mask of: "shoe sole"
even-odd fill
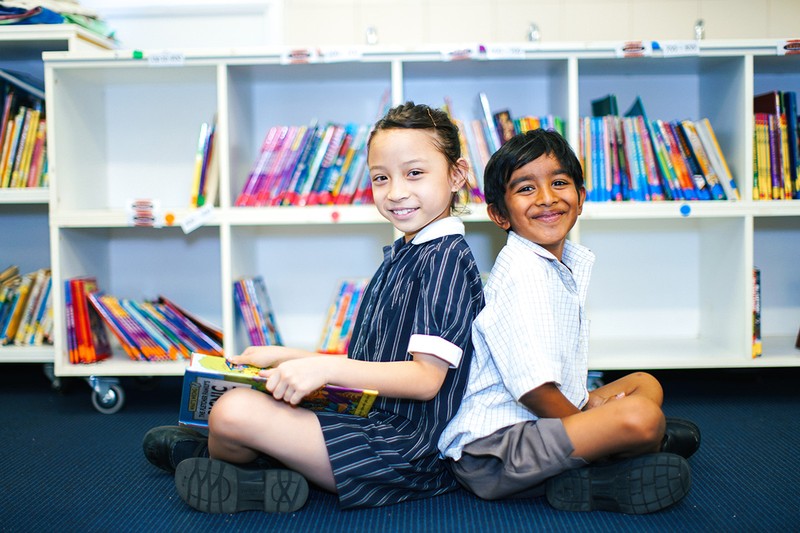
[[[547,501],[556,509],[578,512],[600,510],[631,514],[646,514],[663,509],[680,501],[689,491],[691,484],[691,476],[688,462],[679,455],[661,453],[636,457],[604,466],[590,466],[569,470],[548,480],[546,484]]]
[[[179,495],[188,505],[202,512],[230,514],[245,511],[256,510],[272,513],[285,513],[297,511],[305,504],[308,494],[308,484],[303,476],[294,471],[277,469],[269,470],[246,470],[221,461],[204,458],[193,458],[182,461],[178,466],[175,473],[175,482]]]

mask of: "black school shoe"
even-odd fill
[[[661,449],[662,452],[673,453],[688,459],[692,455],[700,448],[701,436],[699,427],[689,420],[678,418],[666,417],[666,429]]]
[[[546,481],[546,497],[552,507],[566,511],[586,511],[599,510],[631,514],[646,514],[666,508],[678,502],[686,496],[691,486],[691,476],[688,462],[677,454],[655,453],[631,458],[601,465],[594,465],[568,470]]]
[[[182,500],[195,509],[207,513],[234,513],[243,511],[256,510],[272,513],[285,513],[297,511],[305,504],[309,491],[306,479],[295,471],[282,469],[254,470],[238,467],[223,461],[205,458],[193,458],[182,461],[178,466],[175,473],[175,485]]]
[[[181,426],[160,426],[150,429],[145,435],[142,443],[144,455],[150,463],[167,472],[174,473],[178,464],[185,459],[195,457],[208,457],[208,440],[207,436],[197,431]]]

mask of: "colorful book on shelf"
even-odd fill
[[[218,398],[226,391],[241,387],[257,390],[269,394],[266,388],[266,379],[258,375],[259,368],[247,365],[236,365],[229,362],[223,357],[200,354],[193,354],[184,374],[183,387],[178,423],[181,425],[202,428],[208,427],[209,414]],[[377,396],[377,391],[357,389],[327,385],[303,399],[299,407],[317,411],[327,411],[363,417],[367,417]]]
[[[784,111],[786,118],[789,171],[789,178],[791,182],[793,193],[792,197],[795,199],[800,199],[800,129],[798,126],[798,114],[797,93],[794,91],[783,91],[783,99]]]
[[[184,317],[198,330],[209,339],[203,341],[209,343],[214,342],[220,347],[223,341],[223,333],[221,328],[215,324],[188,310],[185,306],[179,305],[173,300],[163,295],[158,295],[156,302],[169,308],[178,316]],[[190,327],[186,329],[195,329]]]
[[[761,272],[759,268],[753,268],[753,321],[752,326],[753,330],[752,351],[752,357],[756,358],[761,356],[763,352],[761,329]]]
[[[89,302],[115,337],[126,354],[133,360],[146,360],[151,361],[184,359],[189,357],[192,352],[199,352],[217,355],[222,355],[222,347],[183,314],[178,307],[159,300],[145,301],[118,298],[112,295],[95,292],[89,295]]]
[[[91,295],[98,291],[96,278],[89,276],[82,276],[65,280],[65,290],[68,294],[66,300],[68,307],[66,313],[70,316],[67,330],[68,340],[67,344],[70,354],[70,362],[82,364],[94,363],[109,358],[111,354],[111,346],[101,316],[91,303]]]
[[[15,83],[9,80],[17,79],[7,71],[0,70],[0,95],[2,106],[0,110],[0,187],[41,187],[47,183],[45,151],[46,125],[43,94],[25,82]]]
[[[349,279],[342,281],[330,306],[317,350],[321,353],[334,354],[346,354],[347,352],[352,331],[364,291],[368,283],[369,279]]]
[[[273,309],[264,280],[262,276],[240,278],[234,282],[234,298],[237,309],[247,332],[250,344],[256,346],[282,345],[282,339],[275,318]]]

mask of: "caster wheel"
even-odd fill
[[[97,411],[103,414],[113,414],[117,412],[123,407],[125,398],[124,390],[118,384],[111,384],[105,394],[101,394],[95,391],[92,392],[91,399],[93,405]]]

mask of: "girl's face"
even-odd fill
[[[451,168],[445,156],[437,147],[434,134],[425,130],[407,129],[389,129],[376,132],[369,147],[368,161],[374,201],[379,212],[399,230],[403,232],[408,243],[419,231],[432,222],[449,216],[453,193],[459,190],[465,179],[465,161],[461,160],[455,168]]]

